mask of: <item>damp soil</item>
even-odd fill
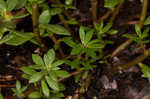
[[[133,67],[128,69],[128,70],[121,71],[116,74],[112,75],[110,69],[104,64],[97,64],[96,68],[95,69],[91,71],[92,78],[90,84],[87,89],[86,92],[82,93],[78,93],[79,97],[78,99],[150,99],[150,84],[147,79],[143,77],[141,72],[138,66],[133,66]],[[20,80],[24,85],[28,82],[22,78],[21,79],[22,72],[18,69],[22,66],[26,66],[29,65],[33,63],[31,56],[32,56],[32,53],[36,53],[36,52],[40,53],[39,47],[29,42],[26,43],[20,46],[0,45],[0,80],[4,77],[9,77],[12,79],[7,81],[0,81],[0,86],[2,85],[6,85],[6,87],[2,88],[2,92],[5,97],[5,99],[12,99],[12,94],[13,94],[11,90],[12,86],[9,87],[9,85],[14,85],[16,80]],[[108,37],[107,39],[112,40],[115,44],[106,46],[105,50],[105,54],[111,53],[114,49],[126,40],[125,38],[121,37],[121,35],[125,33],[134,32],[134,24],[127,24],[130,22],[134,21],[138,21],[140,17],[141,7],[142,7],[140,1],[141,0],[126,0],[124,5],[121,8],[119,14],[116,18],[114,22],[113,28],[114,28],[120,31],[117,35]],[[119,55],[110,60],[111,66],[115,66],[119,64],[123,64],[133,59],[142,53],[141,51],[136,49],[137,45],[133,43],[127,48],[120,52]],[[89,9],[90,6],[89,1],[83,0],[76,0],[75,4],[80,4],[77,6],[79,13],[75,17],[80,20],[84,24],[82,25],[91,26],[92,22],[85,22],[91,18],[91,15]],[[74,82],[74,78],[72,77],[67,79],[64,82],[66,86],[65,97],[72,96],[75,94],[77,89],[80,88],[78,84]],[[31,21],[31,20],[27,18],[25,22],[24,21],[19,24],[18,29],[23,28],[20,26],[22,26],[26,27],[27,31],[32,31],[32,29],[28,27],[32,26]],[[108,10],[103,7],[103,0],[99,0],[99,10],[98,8],[99,17],[104,15],[107,11]],[[148,57],[144,62],[144,63],[149,65],[150,63],[150,58]],[[46,38],[45,38],[45,42],[46,41],[52,42]],[[148,9],[148,15],[150,15],[150,9]],[[71,27],[75,30],[77,30],[77,28],[75,27]],[[67,49],[64,44],[63,49]],[[57,19],[54,23],[58,23]],[[28,25],[27,22],[31,23]],[[47,46],[51,47],[49,44]],[[107,23],[107,18],[106,21]],[[65,98],[68,99],[70,98]]]

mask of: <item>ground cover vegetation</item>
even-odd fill
[[[115,79],[115,76],[125,75],[125,73],[130,74],[129,72],[140,73],[139,77],[145,80],[149,85],[150,77],[150,68],[147,61],[150,54],[149,42],[150,20],[148,5],[148,0],[98,0],[81,0],[83,1],[75,0],[0,0],[0,46],[7,46],[16,47],[29,45],[33,46],[29,50],[34,50],[29,54],[30,59],[20,58],[23,56],[16,56],[13,62],[12,60],[10,65],[14,64],[18,66],[8,66],[13,70],[10,71],[14,71],[19,75],[16,75],[15,80],[10,76],[0,76],[0,82],[4,82],[0,86],[1,90],[0,99],[24,99],[28,98],[33,99],[105,99],[105,95],[114,90],[119,90],[119,85]],[[135,21],[124,22],[118,21],[119,24],[116,24],[116,19],[122,19],[118,17],[121,11],[129,7],[129,6],[124,7],[126,2],[129,3],[138,4],[138,15],[133,17],[137,17]],[[96,81],[99,77],[102,87],[98,90],[103,92],[103,95],[93,94],[90,96],[87,95],[90,90],[90,86]],[[120,94],[114,98],[111,95],[109,99],[149,99],[147,98],[138,98],[143,96],[137,96],[132,94],[133,98],[122,98],[124,96]],[[123,28],[130,25],[130,28],[121,33],[123,29],[119,29],[119,25]],[[129,47],[132,51],[125,55],[122,51],[128,51]],[[106,74],[104,75],[94,76],[99,72]],[[69,89],[70,86],[75,87],[75,90]],[[127,16],[131,17],[128,11],[127,9]],[[73,85],[68,85],[69,81],[73,83]],[[22,63],[20,59],[24,60],[25,65]],[[7,84],[9,81],[13,83],[12,85]],[[112,77],[112,82],[108,80]],[[66,90],[71,90],[71,94]],[[17,53],[22,52],[20,49]],[[128,57],[128,59],[124,59],[124,58]],[[5,92],[9,90],[9,93]],[[150,97],[149,95],[144,97]],[[121,98],[115,98],[120,96]],[[123,58],[122,62],[121,58]]]

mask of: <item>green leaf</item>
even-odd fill
[[[22,8],[26,5],[28,0],[18,0],[18,2],[15,8],[18,9]]]
[[[7,0],[7,6],[8,4],[7,10],[11,11],[15,8],[19,1],[20,0]]]
[[[146,66],[148,65],[142,64],[142,68],[141,66],[142,70],[142,71],[144,75],[149,81],[150,83],[150,67]]]
[[[82,75],[82,79],[83,79],[87,78],[88,74],[88,71],[84,72]]]
[[[32,7],[31,3],[27,3],[25,6],[26,10],[32,15]]]
[[[38,65],[29,65],[28,67],[32,69],[39,70],[45,68],[44,66]]]
[[[4,38],[0,40],[0,44],[5,43],[9,45],[12,45],[17,46],[22,44],[31,39],[32,39],[33,36],[34,38],[34,34],[32,33],[27,33],[15,31],[16,32],[10,33],[4,37]]]
[[[35,64],[44,66],[44,63],[42,59],[39,55],[35,54],[32,54],[32,57],[33,61]]]
[[[32,75],[29,81],[29,83],[34,83],[38,81],[44,76],[45,72],[36,72],[36,73]]]
[[[73,25],[78,24],[78,22],[77,21],[72,19],[73,20],[68,20],[67,23]]]
[[[56,70],[52,70],[48,72],[50,78],[54,80],[55,81],[59,80],[58,79],[58,77],[56,73]]]
[[[112,26],[112,23],[107,24],[105,27],[104,27],[102,31],[103,31],[103,33],[107,32]]]
[[[51,63],[52,65],[52,63],[55,59],[55,53],[53,49],[51,49],[47,52],[48,53],[44,55],[44,61],[46,66],[49,66]]]
[[[21,85],[20,81],[17,80],[16,83],[16,89],[19,91],[21,89]]]
[[[6,2],[4,0],[0,0],[0,9],[5,10],[6,8]]]
[[[85,45],[85,32],[84,27],[81,26],[79,32],[80,39],[83,45],[84,43]]]
[[[39,17],[39,23],[42,24],[48,24],[51,18],[51,16],[49,10],[44,10],[46,11],[43,11]]]
[[[51,32],[59,35],[68,35],[69,36],[70,35],[69,31],[62,26],[60,25],[56,25],[49,24],[42,26],[46,28],[44,29],[46,29]],[[49,32],[48,31],[48,33],[49,33]]]
[[[68,5],[72,5],[73,1],[74,0],[65,0],[65,4]]]
[[[24,74],[23,73],[22,77],[29,80],[31,76],[32,75]]]
[[[78,83],[81,77],[81,74],[77,74],[79,75],[76,75],[74,80],[75,80],[76,83]]]
[[[91,41],[87,44],[87,48],[104,48],[104,44],[100,44],[100,41],[96,39]]]
[[[150,16],[148,17],[147,17],[144,23],[144,25],[149,25],[150,23]]]
[[[63,4],[64,8],[69,9],[76,10],[77,8],[75,6],[71,5],[64,5]]]
[[[88,52],[86,53],[94,59],[98,58],[97,57],[96,52],[92,49],[88,49],[87,51]]]
[[[109,31],[108,32],[109,35],[113,35],[119,32],[117,31],[119,30],[112,29]]]
[[[85,36],[85,44],[86,44],[92,39],[93,33],[95,31],[91,30],[87,32]]]
[[[23,86],[21,89],[21,92],[24,92],[27,88],[27,86]]]
[[[70,76],[71,75],[67,72],[63,70],[57,70],[59,71],[55,71],[58,76],[62,78],[65,78]]]
[[[51,8],[49,11],[50,15],[54,16],[55,15],[59,14],[63,11],[59,8]]]
[[[59,90],[59,86],[57,82],[50,77],[48,76],[46,76],[46,80],[50,88],[51,87],[53,89],[58,91]]]
[[[135,27],[136,34],[140,37],[142,36],[141,30],[139,26],[136,24]]]
[[[64,41],[68,46],[72,47],[76,46],[76,43],[69,37],[64,38],[62,41]]]
[[[135,41],[136,42],[140,41],[139,40],[139,39],[136,35],[132,34],[124,34],[123,37],[129,38]]]
[[[148,40],[143,40],[142,43],[149,43],[150,41]]]
[[[50,93],[50,91],[45,81],[43,79],[41,82],[42,91],[46,97],[49,97]]]
[[[109,8],[113,8],[118,4],[120,3],[120,0],[104,0],[104,7]]]
[[[12,20],[13,19],[23,18],[29,16],[29,13],[26,14],[13,16]]]
[[[98,28],[98,31],[102,31],[103,29],[104,24],[103,21],[101,21]]]
[[[76,55],[80,53],[82,49],[82,46],[80,44],[76,44],[78,45],[74,46],[71,52],[71,55]]]
[[[150,28],[146,28],[142,34],[141,39],[148,37]]]
[[[69,60],[65,60],[65,62],[66,64],[71,66],[71,70],[72,69],[78,68],[80,64],[80,60],[79,59],[75,59],[71,61]]]
[[[31,75],[35,74],[37,72],[31,68],[27,67],[21,67],[21,70],[25,73]]]
[[[31,92],[28,97],[34,99],[38,99],[42,97],[41,93],[36,91],[32,92]]]
[[[93,24],[95,29],[98,30],[99,29],[99,25],[95,22]]]
[[[52,64],[52,68],[62,65],[64,62],[63,60],[59,60],[57,61]]]

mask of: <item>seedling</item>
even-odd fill
[[[59,78],[64,78],[69,76],[69,73],[67,71],[61,70],[60,65],[61,65],[65,62],[63,60],[59,60],[55,61],[55,53],[53,49],[51,49],[47,52],[48,53],[44,55],[43,60],[39,55],[33,54],[32,56],[33,62],[34,60],[35,65],[25,66],[20,69],[25,73],[23,76],[25,78],[29,80],[29,83],[34,83],[41,82],[41,86],[43,94],[45,95],[43,96],[49,97],[50,95],[50,90],[52,89],[56,91],[60,91],[61,90],[60,85],[57,81]],[[37,95],[37,92],[36,93]]]
[[[27,90],[27,86],[21,86],[20,80],[19,82],[17,79],[16,84],[16,88],[12,88],[12,91],[15,93],[12,95],[16,96],[21,99],[24,97],[25,97],[24,92],[25,91]]]
[[[141,30],[137,24],[135,26],[136,35],[134,34],[124,34],[123,36],[131,39],[137,43],[143,43],[144,44],[149,42],[149,40],[145,40],[146,37],[148,37],[148,33],[150,29],[150,28],[146,28],[143,32],[142,34]]]

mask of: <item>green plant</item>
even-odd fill
[[[149,80],[150,83],[150,67],[147,65],[142,63],[138,63],[138,65],[139,65],[144,76],[145,77]]]
[[[45,54],[43,59],[39,56],[35,54],[32,55],[32,58],[35,64],[36,65],[26,66],[22,67],[21,69],[25,74],[24,73],[23,77],[28,79],[29,81],[29,83],[37,83],[41,81],[41,89],[44,95],[44,96],[49,97],[50,95],[50,91],[49,87],[50,88],[57,92],[62,90],[60,86],[62,86],[58,83],[58,79],[61,78],[59,77],[64,78],[69,76],[69,73],[63,70],[61,70],[60,65],[61,65],[65,62],[62,60],[53,61],[55,60],[55,53],[53,49],[51,49],[46,53],[48,54]],[[38,94],[36,93],[38,92],[34,93],[34,94]],[[32,96],[32,95],[33,94],[29,95]]]
[[[104,7],[111,9],[114,9],[116,5],[120,3],[120,0],[104,0]]]
[[[16,84],[16,88],[12,88],[12,91],[15,93],[12,95],[16,96],[21,99],[24,97],[25,97],[24,92],[25,91],[27,90],[27,86],[21,86],[20,80],[19,82],[17,79]]]
[[[136,35],[134,34],[125,34],[122,36],[129,38],[138,43],[144,43],[142,44],[150,42],[148,41],[150,40],[145,40],[146,37],[148,37],[148,33],[150,29],[150,28],[146,28],[143,32],[142,34],[141,30],[137,24],[135,26]]]
[[[107,44],[112,44],[114,43],[106,38],[109,36],[115,35],[118,31],[112,28],[113,22],[115,18],[118,13],[120,8],[124,1],[125,0],[104,0],[104,7],[109,9],[109,13],[101,19],[100,17],[100,22],[98,22],[97,8],[98,0],[91,0],[91,9],[93,21],[93,26],[92,24],[88,25],[91,27],[81,25],[82,23],[77,21],[74,17],[70,15],[70,12],[76,8],[73,4],[74,0],[64,0],[63,2],[60,0],[0,0],[0,44],[6,44],[10,45],[17,46],[21,45],[29,41],[39,46],[42,50],[42,55],[32,54],[32,59],[35,64],[30,65],[21,67],[21,70],[24,72],[23,77],[29,81],[28,85],[22,87],[20,82],[17,79],[16,84],[16,88],[12,88],[14,95],[20,98],[26,97],[33,98],[62,99],[60,98],[64,97],[63,92],[65,90],[65,86],[60,82],[71,76],[75,77],[74,81],[82,87],[81,81],[85,81],[91,77],[88,76],[95,67],[101,63],[107,65],[107,60],[105,60],[109,55],[104,53],[104,49]],[[143,49],[145,51],[149,53],[150,51],[146,49],[146,43],[150,42],[147,40],[148,34],[150,28],[146,28],[142,33],[141,29],[143,22],[142,17],[141,19],[140,25],[135,25],[136,34],[127,34],[123,35],[123,36],[131,39],[140,45]],[[34,31],[29,31],[22,27],[19,30],[17,27],[18,21],[22,20],[27,17],[33,22],[33,27],[28,26]],[[142,69],[143,73],[149,78],[149,74],[146,72],[149,72],[148,67],[143,66]],[[150,19],[148,16],[144,23],[146,25],[150,24]],[[112,16],[108,22],[103,19],[108,17],[111,13]],[[47,38],[52,40],[52,42],[44,42],[43,38]],[[54,22],[53,17],[58,17],[59,22]],[[138,63],[140,59],[137,58],[138,61],[134,61],[134,64]],[[54,45],[46,46],[47,43],[53,44]],[[79,31],[74,30],[74,25],[75,26]],[[20,14],[15,13],[22,11],[24,12]],[[144,54],[141,59],[145,58]],[[128,66],[124,65],[123,64],[123,68]],[[129,65],[133,65],[130,62]],[[51,49],[48,49],[49,46]]]

